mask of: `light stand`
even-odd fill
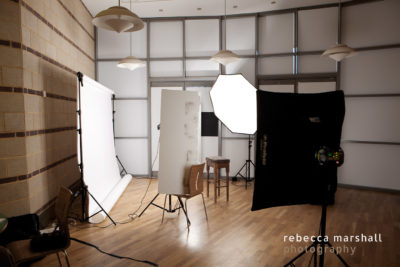
[[[251,167],[252,165],[255,169],[255,165],[251,159],[251,150],[252,144],[251,135],[249,135],[248,140],[248,158],[245,162],[244,164],[233,178],[233,180],[237,180],[237,177],[240,176],[245,180],[245,187],[247,190],[247,184],[253,180],[251,177]],[[241,173],[244,168],[245,170],[245,175],[241,175],[243,174]]]
[[[346,262],[338,253],[327,239],[326,232],[326,227],[327,205],[328,201],[327,196],[331,195],[332,186],[329,183],[328,179],[324,179],[324,188],[322,204],[322,208],[320,226],[320,232],[317,238],[315,238],[312,244],[286,264],[285,263],[284,267],[291,267],[295,266],[294,262],[312,248],[314,248],[313,257],[314,263],[314,267],[317,267],[317,261],[318,247],[321,248],[319,256],[319,267],[324,267],[325,246],[328,246],[330,251],[333,251],[336,256],[337,256],[344,266],[349,267],[349,266]],[[342,150],[340,148],[336,151],[332,151],[325,147],[321,147],[316,153],[315,157],[319,161],[320,165],[331,165],[339,166],[343,164],[344,155]]]
[[[104,212],[106,216],[110,219],[113,224],[116,225],[116,223],[104,209],[96,199],[89,191],[87,185],[86,186],[84,182],[83,171],[84,167],[83,163],[82,140],[82,133],[81,110],[81,84],[83,87],[83,74],[80,72],[77,73],[78,79],[78,94],[79,108],[77,112],[79,119],[79,129],[77,130],[79,135],[80,157],[80,162],[78,165],[80,169],[80,188],[76,194],[75,195],[76,198],[79,194],[81,195],[82,213],[82,221],[86,221],[93,216],[101,212]],[[87,195],[89,195],[96,203],[99,207],[100,209],[97,213],[90,215],[92,216],[87,216],[85,212]]]
[[[319,237],[315,238],[314,242],[303,251],[286,264],[285,263],[284,267],[290,267],[295,266],[294,262],[312,248],[314,248],[313,257],[314,263],[314,267],[317,267],[317,261],[318,247],[322,248],[319,257],[319,267],[324,267],[325,246],[328,246],[330,248],[343,264],[344,266],[349,267],[349,266],[346,262],[339,254],[329,241],[325,241],[326,229],[327,202],[326,198],[326,194],[324,194],[324,201],[322,205],[322,209],[320,225],[320,232]],[[328,185],[329,189],[331,187]],[[328,193],[329,195],[329,190]]]

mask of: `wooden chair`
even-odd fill
[[[203,172],[205,164],[206,163],[201,163],[203,164],[199,164],[193,165],[191,166],[189,174],[189,178],[187,182],[188,184],[189,191],[187,194],[175,195],[179,198],[177,199],[185,198],[185,201],[184,206],[180,207],[185,210],[184,211],[186,216],[187,216],[187,222],[189,227],[190,225],[190,221],[188,217],[187,208],[187,200],[198,195],[201,195],[202,197],[203,204],[206,218],[208,221],[208,217],[203,193]],[[165,207],[165,203],[164,201],[164,205]],[[163,215],[164,217],[164,212]]]
[[[203,192],[203,172],[205,164],[206,163],[204,163],[196,165],[192,165],[191,168],[189,178],[189,192],[188,194],[180,195],[181,198],[185,198],[185,208],[187,212],[187,200],[195,196],[200,195],[202,196],[202,198],[206,219],[207,221],[208,219],[205,202]]]
[[[70,206],[72,199],[72,192],[68,189],[64,187],[61,187],[58,194],[55,205],[55,209],[57,224],[57,230],[60,234],[66,238],[66,243],[63,247],[37,252],[32,251],[31,246],[31,239],[16,241],[9,243],[7,247],[11,253],[14,258],[16,266],[22,263],[28,262],[42,258],[50,254],[56,253],[60,266],[62,266],[60,258],[58,252],[63,252],[64,253],[67,265],[70,266],[68,256],[66,250],[70,244],[70,239],[68,224],[68,214]]]

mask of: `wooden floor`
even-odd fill
[[[127,224],[122,224],[102,229],[85,224],[71,225],[71,236],[95,244],[105,251],[119,255],[152,261],[163,267],[176,266],[282,266],[304,249],[309,242],[294,242],[284,241],[284,236],[290,235],[309,236],[317,234],[321,212],[319,206],[304,205],[266,209],[254,212],[250,211],[252,201],[253,185],[246,189],[239,183],[231,186],[230,202],[226,202],[223,190],[216,205],[212,197],[206,199],[206,203],[209,220],[206,220],[200,195],[188,201],[189,214],[192,224],[188,232],[183,212],[167,214],[162,224],[161,222],[162,210],[152,206],[140,217]],[[352,266],[374,266],[393,267],[400,266],[400,195],[396,194],[339,188],[336,197],[336,204],[328,208],[327,233],[331,239],[335,235],[363,235],[381,234],[382,242],[332,242],[334,247],[342,251],[341,255]],[[149,266],[127,260],[120,260],[100,253],[94,249],[73,241],[68,251],[72,266]],[[115,221],[125,221],[128,215],[137,209],[150,179],[134,179],[110,214]],[[153,179],[140,212],[157,193],[157,180]],[[52,254],[32,266],[58,266],[57,257]],[[339,261],[333,254],[328,252],[324,266],[342,266]],[[296,261],[296,266],[308,266],[311,253]],[[165,197],[161,194],[156,202],[162,205]],[[100,225],[109,225],[109,220]]]

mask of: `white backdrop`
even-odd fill
[[[113,91],[96,82],[88,77],[83,76],[83,86],[81,86],[81,120],[82,150],[83,178],[85,183],[88,187],[89,192],[94,196],[107,213],[110,211],[132,178],[130,174],[121,178],[115,152],[112,116],[112,99]],[[100,210],[100,208],[93,199],[89,196],[89,216],[91,216]],[[103,221],[107,216],[102,212],[90,218],[89,222],[96,223]]]

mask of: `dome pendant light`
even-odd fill
[[[323,56],[327,56],[333,59],[338,62],[340,62],[342,59],[350,57],[355,55],[356,53],[354,49],[344,44],[338,44],[326,50],[322,55]]]
[[[143,21],[135,14],[126,8],[120,6],[120,0],[118,2],[118,6],[114,6],[100,12],[93,18],[92,22],[96,27],[102,28],[106,30],[115,31],[119,33],[124,32],[131,32],[138,31],[143,29],[144,25]]]
[[[144,67],[145,66],[145,62],[132,56],[129,56],[118,62],[117,67],[121,68],[125,68],[130,70],[132,71],[138,68]]]
[[[145,62],[133,56],[132,55],[132,33],[129,33],[130,45],[130,56],[127,57],[121,60],[117,65],[117,67],[121,68],[125,68],[131,71],[136,70],[134,69],[140,68],[145,66]],[[132,9],[131,5],[131,1],[130,4],[130,10]]]
[[[226,0],[225,0],[224,5],[225,3],[224,29],[225,29],[224,50],[219,51],[219,52],[212,57],[211,58],[210,60],[221,64],[224,65],[226,65],[230,63],[238,61],[240,58],[236,54],[229,50],[226,50],[226,21],[227,23],[226,16]]]
[[[338,36],[339,42],[334,46],[330,48],[323,52],[322,56],[327,56],[333,59],[338,62],[339,62],[345,58],[347,58],[353,56],[357,54],[355,50],[352,48],[344,44],[340,44],[341,26],[341,0],[339,0],[338,11],[338,31],[339,29]]]

